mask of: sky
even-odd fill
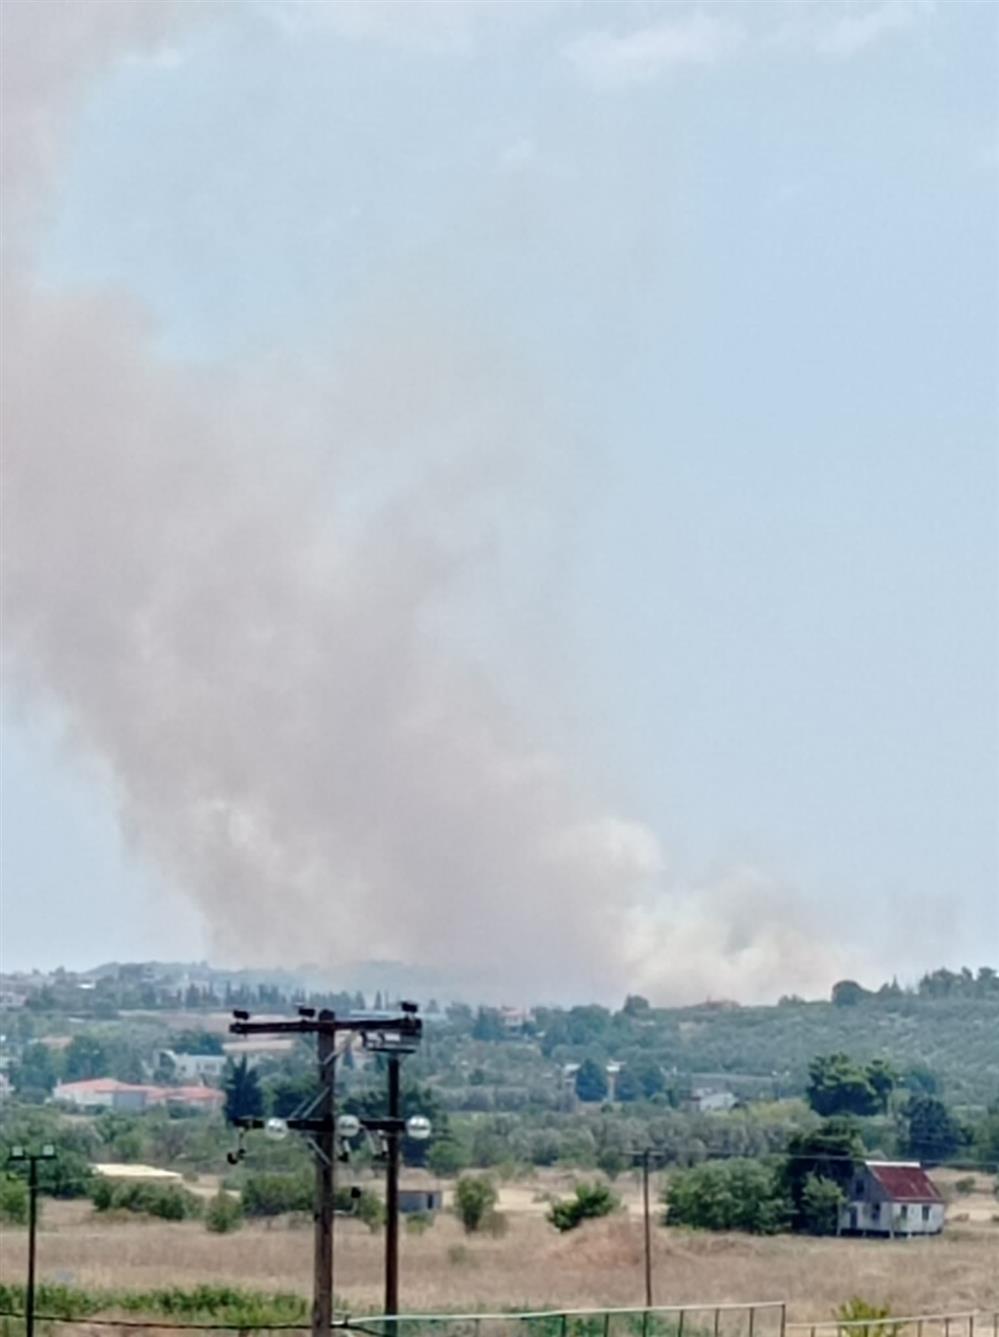
[[[116,588],[96,595],[85,556],[59,568],[58,582],[39,555],[53,511],[22,509],[28,539],[12,539],[2,724],[4,968],[86,966],[112,958],[197,959],[296,965],[313,945],[269,922],[287,879],[297,912],[327,904],[318,887],[338,884],[354,906],[336,962],[434,955],[421,919],[457,925],[441,934],[444,975],[461,973],[465,987],[530,998],[558,993],[544,963],[565,954],[590,962],[566,989],[609,992],[635,974],[662,999],[824,992],[843,973],[869,982],[999,958],[999,14],[988,4],[865,0],[859,4],[93,4],[96,28],[113,15],[99,46],[61,6],[47,6],[46,41],[76,77],[54,93],[44,163],[29,167],[35,205],[14,249],[28,311],[128,309],[128,346],[211,403],[233,392],[232,422],[263,424],[239,465],[260,491],[245,515],[272,508],[250,546],[263,571],[273,543],[282,574],[269,634],[296,648],[311,604],[289,612],[301,589],[303,553],[283,546],[333,513],[350,559],[365,554],[354,597],[380,607],[378,552],[390,550],[394,583],[433,539],[446,555],[447,576],[400,598],[420,649],[407,636],[399,671],[434,683],[432,713],[442,731],[400,767],[360,765],[364,803],[333,785],[329,844],[288,814],[308,806],[291,780],[304,738],[331,740],[302,793],[398,709],[422,717],[430,698],[366,697],[310,726],[315,677],[287,681],[301,704],[293,737],[262,729],[260,771],[235,751],[199,797],[267,831],[268,873],[247,902],[212,889],[238,866],[192,853],[192,830],[174,817],[211,761],[193,759],[205,718],[191,685],[222,663],[222,651],[163,675],[126,658],[118,640],[74,628],[68,606],[114,620]],[[332,660],[353,657],[363,618],[309,648],[344,699],[390,670],[394,637],[366,648],[353,677]],[[144,438],[136,434],[134,472],[106,474],[108,515],[134,504],[133,533],[99,572],[142,552],[150,496],[170,490],[151,463],[149,496],[135,492]],[[73,469],[46,463],[47,507],[57,493],[61,531],[90,505]],[[465,784],[495,815],[465,814],[454,887],[440,891]],[[81,440],[99,437],[106,403],[82,395],[68,414]],[[46,392],[4,434],[12,456],[63,382],[44,377]],[[148,713],[169,693],[169,728],[126,738],[126,710]],[[217,425],[189,468],[207,470],[192,508],[219,484],[203,461],[222,458]],[[8,58],[24,62],[26,85],[39,49],[10,23]],[[541,868],[575,834],[550,899]],[[629,941],[604,982],[598,949],[617,936]],[[461,764],[435,778],[461,716]],[[494,951],[538,938],[507,974]],[[252,653],[232,657],[234,697],[251,676]],[[489,734],[487,786],[467,739]],[[566,930],[578,879],[583,919],[578,942]],[[420,532],[420,545],[395,548],[399,525]],[[232,727],[254,728],[251,700]],[[141,588],[130,619],[154,607]]]

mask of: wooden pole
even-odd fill
[[[400,1132],[394,1129],[386,1134],[387,1169],[386,1182],[386,1243],[385,1266],[385,1314],[393,1317],[398,1314],[398,1230],[399,1224],[398,1201],[400,1149]],[[388,1119],[394,1121],[401,1120],[400,1059],[399,1054],[389,1054],[388,1059]],[[386,1330],[391,1333],[394,1329],[393,1325]]]
[[[32,1154],[29,1158],[29,1178],[28,1182],[29,1206],[28,1262],[25,1313],[25,1329],[26,1337],[34,1337],[34,1325],[36,1278],[37,1205],[38,1193],[38,1157]]]
[[[335,1134],[333,1124],[335,1109],[335,1061],[336,1039],[333,1013],[325,1010],[319,1016],[320,1022],[329,1022],[329,1027],[320,1027],[317,1034],[318,1079],[322,1095],[316,1113],[326,1126],[316,1136],[316,1157],[314,1263],[314,1292],[312,1322],[312,1337],[330,1337],[333,1318],[333,1285],[334,1281],[333,1236],[335,1192]]]
[[[645,1301],[647,1309],[653,1306],[652,1262],[651,1245],[650,1181],[650,1152],[647,1148],[643,1153],[642,1160],[643,1190],[644,1242],[645,1258]]]

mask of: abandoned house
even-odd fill
[[[848,1190],[848,1200],[840,1212],[840,1232],[893,1237],[937,1234],[943,1230],[945,1206],[942,1196],[918,1162],[897,1162],[867,1161],[857,1170]]]

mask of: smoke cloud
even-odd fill
[[[346,350],[297,362],[190,368],[158,355],[148,314],[126,293],[44,290],[32,280],[29,237],[42,214],[76,98],[115,58],[162,45],[193,8],[151,3],[52,6],[7,5],[5,109],[9,268],[5,275],[4,640],[8,684],[32,709],[55,708],[70,746],[109,764],[127,841],[203,910],[220,958],[254,965],[399,960],[436,968],[478,997],[617,997],[640,988],[661,1000],[825,987],[841,963],[816,946],[789,901],[754,875],[735,874],[698,889],[667,888],[655,834],[605,808],[529,730],[502,689],[503,667],[475,652],[474,602],[493,586],[518,519],[559,445],[536,387],[469,323],[400,293],[372,298]]]

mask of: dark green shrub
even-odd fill
[[[791,1212],[790,1201],[772,1167],[754,1161],[734,1159],[727,1162],[710,1162],[675,1174],[666,1192],[667,1224],[714,1230],[736,1230],[762,1234],[777,1233],[787,1228]]]
[[[490,1178],[482,1176],[463,1176],[458,1181],[455,1193],[455,1210],[467,1234],[479,1231],[494,1210],[498,1195],[495,1185]]]
[[[250,1217],[270,1217],[293,1212],[312,1212],[314,1187],[310,1176],[267,1173],[255,1173],[247,1176],[242,1187],[242,1203],[245,1214]]]
[[[115,1183],[98,1177],[90,1196],[96,1210],[100,1212],[114,1210],[148,1215],[167,1220],[179,1221],[200,1216],[203,1210],[201,1199],[179,1184],[167,1184],[132,1182]]]
[[[590,1184],[585,1183],[578,1185],[572,1198],[554,1201],[547,1218],[559,1231],[564,1232],[576,1228],[586,1219],[593,1219],[605,1216],[616,1210],[620,1205],[620,1201],[606,1185],[596,1183]]]
[[[2,1176],[0,1180],[0,1221],[8,1224],[21,1225],[26,1224],[28,1213],[28,1196],[27,1187],[23,1179],[11,1176]]]
[[[212,1233],[229,1233],[242,1227],[244,1215],[242,1203],[237,1196],[220,1189],[209,1203],[205,1215],[206,1228]]]

